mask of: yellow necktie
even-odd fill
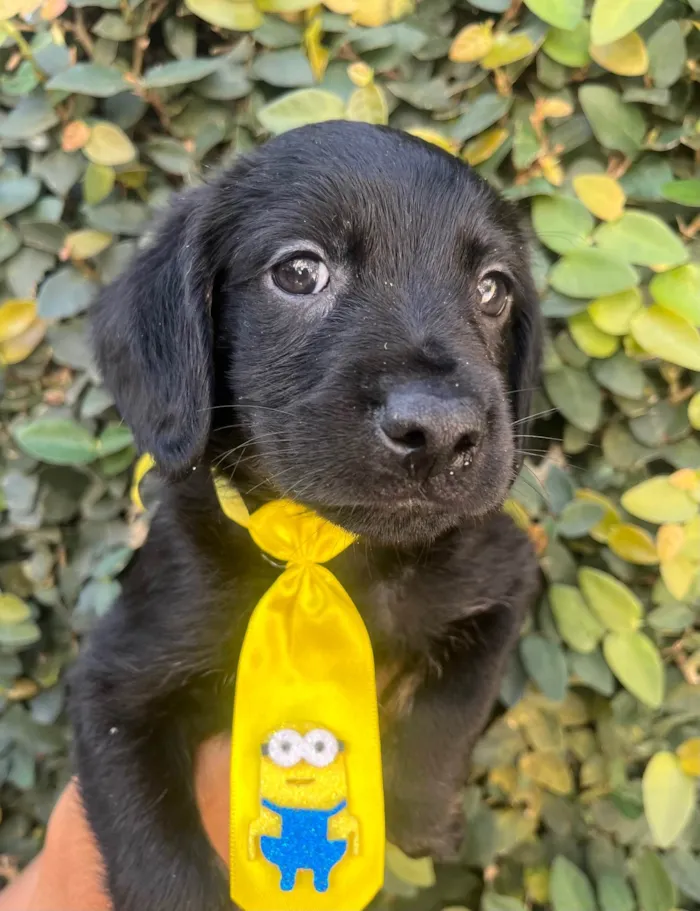
[[[384,867],[384,812],[377,700],[372,649],[366,629],[353,602],[333,574],[323,566],[353,543],[353,536],[287,499],[270,502],[249,515],[238,492],[217,477],[216,488],[222,510],[231,519],[246,527],[260,550],[287,566],[253,609],[238,662],[232,737],[230,835],[231,898],[245,911],[362,911],[382,886]]]

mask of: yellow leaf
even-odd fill
[[[407,130],[408,133],[435,145],[452,154],[456,154],[459,147],[459,142],[455,140],[446,137],[436,131],[430,129],[415,127]]]
[[[363,61],[356,61],[349,65],[347,70],[348,76],[353,84],[359,88],[363,88],[371,84],[374,79],[374,71],[370,66]]]
[[[448,54],[450,60],[459,63],[464,63],[478,61],[488,54],[493,45],[493,35],[492,30],[493,20],[489,20],[483,23],[475,23],[464,27],[458,32],[453,41]]]
[[[552,97],[553,98],[540,98],[536,103],[536,110],[540,117],[547,119],[552,118],[552,119],[568,117],[572,114],[574,109],[572,104],[565,99]]]
[[[524,754],[519,761],[519,769],[523,774],[545,789],[555,794],[564,795],[571,793],[573,786],[573,779],[571,769],[566,760],[558,753],[551,751],[540,751]]]
[[[508,130],[500,127],[494,127],[479,136],[466,145],[463,155],[464,160],[469,164],[473,166],[480,164],[489,159],[498,149],[508,137]]]
[[[133,160],[136,155],[136,150],[130,140],[122,130],[114,124],[103,122],[99,122],[93,126],[89,140],[83,148],[83,152],[90,161],[98,165],[111,166],[126,164]]]
[[[569,318],[568,323],[569,331],[579,349],[592,358],[607,358],[611,356],[618,350],[620,343],[618,338],[601,330],[595,325],[587,312],[583,311]]]
[[[669,478],[669,483],[675,488],[689,492],[693,492],[700,483],[700,473],[690,468],[685,468],[674,472]]]
[[[677,524],[664,524],[658,529],[656,537],[656,547],[659,559],[663,563],[673,560],[680,552],[684,545],[686,533],[683,527]]]
[[[527,513],[520,503],[512,498],[508,498],[504,504],[503,509],[512,519],[517,526],[523,531],[527,531],[530,523]]]
[[[40,4],[40,0],[0,0],[0,20],[6,20],[18,16],[24,16],[34,11]]]
[[[700,334],[690,321],[677,313],[655,304],[638,312],[631,321],[630,330],[635,341],[647,353],[673,364],[695,371],[700,371]]]
[[[37,314],[35,301],[28,299],[9,299],[0,305],[0,343],[3,343],[21,334],[33,323]]]
[[[155,466],[155,462],[150,454],[146,453],[139,458],[135,466],[132,481],[130,496],[132,502],[139,510],[143,511],[144,507],[139,490],[139,486],[144,476]]]
[[[351,95],[346,108],[346,115],[349,120],[384,125],[388,123],[388,109],[386,100],[382,90],[378,85],[372,83],[366,87],[356,89]]]
[[[66,237],[64,246],[61,252],[61,259],[65,260],[69,258],[75,261],[81,261],[96,256],[110,246],[113,240],[113,234],[90,229],[85,229],[70,233]]]
[[[525,868],[523,875],[524,884],[527,898],[532,903],[540,905],[548,905],[550,896],[549,893],[549,869],[545,866],[531,867]]]
[[[610,335],[623,336],[628,332],[632,317],[640,310],[643,305],[641,291],[637,288],[632,288],[611,295],[607,295],[596,299],[589,304],[587,311],[591,319],[597,328]]]
[[[688,406],[688,419],[691,426],[696,430],[700,430],[700,392],[696,392],[690,400]]]
[[[639,565],[654,565],[659,562],[659,558],[654,541],[649,533],[643,529],[631,524],[620,524],[611,529],[608,538],[608,546],[615,554],[625,561]]]
[[[564,173],[559,160],[556,156],[548,154],[542,156],[539,160],[539,164],[541,168],[543,176],[548,182],[554,186],[561,186],[564,179]]]
[[[376,27],[384,25],[391,21],[392,17],[392,13],[390,0],[358,0],[352,15],[353,21],[359,25],[369,27]]]
[[[332,12],[341,15],[351,15],[357,8],[359,0],[323,0],[323,5]]]
[[[0,343],[0,362],[9,365],[20,363],[28,357],[37,347],[43,339],[46,332],[47,325],[44,320],[37,318],[19,335]]]
[[[27,604],[17,596],[11,593],[0,594],[0,623],[4,625],[8,624],[10,625],[23,622],[31,618],[31,610]]]
[[[259,27],[263,21],[263,14],[253,0],[185,0],[185,4],[191,13],[209,23],[216,26],[237,31],[250,31]]]
[[[517,34],[500,32],[495,34],[492,47],[481,61],[481,65],[486,69],[493,69],[504,66],[522,59],[534,52],[535,45],[529,36],[524,33]]]
[[[649,60],[646,45],[638,33],[633,31],[611,43],[597,46],[591,45],[589,51],[591,58],[602,67],[615,74],[625,76],[640,76],[646,73],[649,65]]]
[[[250,522],[250,515],[247,507],[239,491],[229,483],[222,476],[217,476],[214,481],[220,505],[226,516],[230,519],[243,527],[248,527]]]
[[[631,488],[621,496],[621,505],[633,516],[653,524],[660,524],[684,522],[694,517],[697,511],[697,506],[685,491],[680,490],[671,484],[669,476],[657,475]]]
[[[314,78],[317,82],[321,81],[325,72],[329,59],[329,51],[323,46],[322,41],[323,30],[321,17],[317,16],[310,23],[307,27],[304,33],[304,42],[309,62]]]
[[[397,20],[409,15],[415,11],[415,5],[414,0],[390,0],[390,11],[392,19]]]
[[[575,177],[572,182],[574,191],[581,202],[593,215],[602,220],[613,220],[619,218],[622,214],[626,200],[625,193],[617,180],[604,174],[583,174]]]
[[[620,514],[611,500],[599,492],[585,488],[582,488],[576,491],[576,499],[594,503],[603,507],[605,512],[600,522],[590,529],[589,534],[594,540],[600,543],[606,543],[612,528],[620,523]]]
[[[643,801],[646,817],[650,827],[654,844],[662,848],[669,848],[674,843],[685,827],[693,813],[695,806],[695,783],[682,769],[678,757],[669,752],[663,751],[654,755],[647,765],[642,778]]]
[[[687,740],[677,748],[676,753],[683,771],[688,775],[695,778],[700,778],[700,738],[695,737]]]
[[[680,554],[671,559],[664,561],[661,565],[661,576],[666,587],[676,600],[682,601],[687,595],[698,572],[698,562]]]
[[[421,888],[429,888],[435,884],[435,874],[432,860],[428,857],[416,858],[410,858],[394,845],[386,844],[386,859],[387,867],[402,881]]]

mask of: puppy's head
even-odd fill
[[[502,504],[519,463],[540,347],[538,313],[525,242],[512,209],[458,159],[399,131],[336,121],[291,131],[260,148],[210,185],[191,192],[175,203],[152,243],[95,305],[94,333],[100,366],[141,449],[151,451],[164,474],[180,476],[198,462],[215,460],[246,489],[293,497],[347,528],[382,541],[407,542],[431,539],[466,518],[484,514]]]

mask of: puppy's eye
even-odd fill
[[[273,281],[285,293],[295,295],[308,295],[317,294],[324,290],[329,280],[329,270],[323,261],[309,256],[295,256],[275,266],[272,270]]]
[[[492,317],[501,315],[510,301],[511,297],[507,280],[497,272],[490,272],[483,276],[476,287],[479,295],[479,301],[482,311]]]

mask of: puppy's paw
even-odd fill
[[[389,842],[397,846],[408,856],[414,858],[427,856],[441,862],[449,862],[457,859],[465,836],[465,819],[460,795],[456,793],[450,801],[431,802],[426,798],[419,801],[388,795],[387,800],[387,837]]]

